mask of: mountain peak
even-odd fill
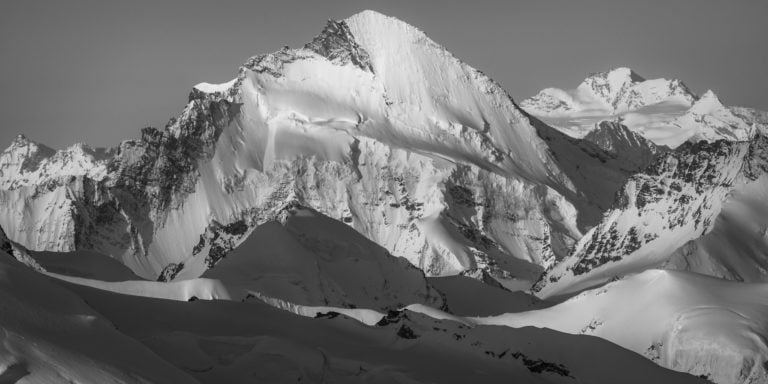
[[[594,73],[587,77],[578,88],[590,92],[613,109],[618,108],[621,101],[633,86],[646,80],[627,67],[620,67],[604,72]]]
[[[386,15],[376,11],[368,9],[357,13],[345,19],[344,22],[352,22],[368,24],[372,26],[379,25],[383,23],[390,22],[396,22],[410,26],[409,24],[395,17]]]
[[[54,154],[55,150],[53,149],[29,139],[28,137],[20,133],[11,143],[9,147],[6,150],[6,152],[21,152],[27,154],[40,151],[46,155]]]
[[[426,39],[430,42],[423,31],[395,17],[385,15],[375,11],[367,10],[356,14],[342,21],[348,25],[357,42],[361,45],[367,48],[368,44],[374,46],[369,48],[384,47],[389,47],[393,45],[402,44],[419,41]]]
[[[712,90],[708,90],[703,94],[701,95],[700,100],[701,101],[705,101],[721,103],[719,97]]]
[[[9,147],[9,149],[16,148],[21,148],[29,146],[35,144],[35,143],[28,138],[28,137],[23,134],[18,134],[11,143]]]
[[[341,64],[350,62],[362,69],[373,73],[373,70],[368,53],[358,45],[346,21],[339,21],[329,20],[326,26],[319,35],[315,37],[312,41],[303,47],[315,52],[327,58],[337,64]]]
[[[592,82],[606,83],[619,87],[626,84],[631,84],[643,82],[645,79],[630,68],[626,67],[617,67],[607,71],[592,73],[584,80],[584,83],[594,83]]]
[[[355,14],[351,16],[346,19],[347,20],[358,18],[371,19],[380,19],[395,18],[390,16],[386,15],[374,10],[366,9]]]
[[[722,103],[718,96],[711,90],[708,90],[692,105],[691,110],[693,113],[701,115],[713,113],[713,111],[723,110],[727,108],[722,104]]]

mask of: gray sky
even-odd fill
[[[162,127],[168,119],[181,111],[191,87],[198,82],[223,82],[234,78],[238,66],[253,54],[272,52],[285,45],[296,47],[313,39],[329,18],[343,19],[363,9],[371,9],[400,18],[418,27],[463,60],[499,81],[518,102],[546,87],[574,88],[588,73],[628,65],[647,78],[659,77],[680,78],[699,94],[712,88],[726,104],[768,109],[768,0],[626,0],[583,1],[571,0],[502,1],[483,0],[399,1],[365,0],[298,1],[291,0],[235,1],[66,1],[2,0],[0,15],[0,145],[4,149],[19,132],[58,149],[80,140],[99,146],[115,145],[123,139],[138,137],[139,128],[149,125]]]

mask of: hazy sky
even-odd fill
[[[191,87],[198,82],[224,82],[234,78],[238,66],[253,54],[273,52],[283,46],[299,47],[317,35],[329,18],[343,19],[363,9],[373,9],[414,24],[461,59],[499,81],[518,102],[545,87],[573,88],[589,73],[627,65],[646,77],[680,78],[699,94],[712,88],[726,104],[768,109],[768,0],[742,1],[736,0],[534,1],[490,0],[394,1],[372,0],[292,1],[127,1],[1,0],[0,13],[0,147],[6,147],[19,132],[57,148],[82,140],[98,146],[115,145],[123,139],[138,137],[139,128],[149,125],[162,127],[169,118],[181,112]]]

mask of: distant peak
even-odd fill
[[[11,146],[25,146],[30,144],[31,142],[24,134],[20,134],[18,135],[17,135],[13,141],[12,140]]]
[[[630,79],[631,82],[641,82],[647,80],[641,76],[633,70],[627,67],[617,67],[608,72],[618,77],[624,77]]]
[[[6,151],[13,151],[34,152],[39,150],[45,154],[51,154],[55,152],[54,150],[46,146],[31,140],[26,136],[22,134],[16,135],[16,137]]]
[[[703,114],[708,112],[714,109],[723,108],[724,106],[718,96],[711,90],[707,90],[704,94],[702,94],[692,107],[692,111]]]
[[[585,82],[593,82],[597,81],[601,82],[605,82],[616,85],[639,83],[647,80],[628,67],[618,67],[606,71],[593,73],[589,75]]]
[[[719,98],[712,90],[708,90],[703,94],[701,95],[700,99],[703,100],[708,100],[720,102]]]

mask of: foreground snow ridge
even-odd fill
[[[680,80],[646,80],[627,67],[593,74],[574,90],[547,89],[517,105],[499,84],[454,56],[416,27],[371,10],[330,22],[305,45],[250,57],[231,81],[221,84],[199,83],[193,87],[184,110],[161,130],[151,127],[113,149],[95,149],[81,143],[58,151],[20,136],[0,155],[0,356],[0,382],[147,383],[295,382],[404,383],[756,383],[768,381],[768,300],[768,113],[723,105],[713,92],[695,96]]]

